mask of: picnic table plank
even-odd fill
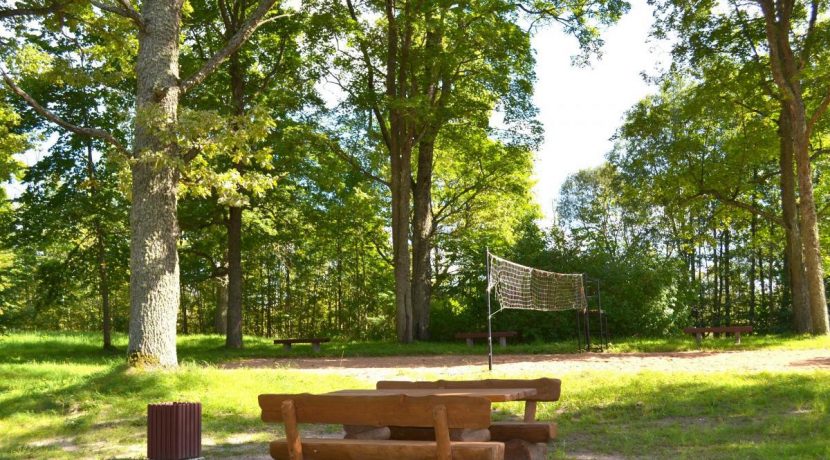
[[[349,396],[383,396],[404,395],[412,397],[435,396],[474,396],[484,398],[491,402],[504,402],[524,400],[535,395],[538,391],[533,388],[487,388],[465,389],[445,389],[435,388],[431,389],[419,388],[411,389],[356,389],[342,390],[326,393],[330,395]]]

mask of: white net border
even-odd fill
[[[521,309],[547,311],[582,310],[588,307],[583,285],[583,276],[579,274],[564,274],[544,271],[520,265],[489,253],[489,279],[488,292],[495,292],[495,296],[501,309]]]

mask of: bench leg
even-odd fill
[[[466,340],[466,344],[471,347],[473,346],[473,339],[471,338],[467,338]]]
[[[319,342],[313,342],[312,345],[313,351],[316,352],[320,352],[321,350],[321,346]]]
[[[524,422],[532,422],[536,421],[536,417],[537,401],[525,401]]]
[[[699,347],[701,345],[702,339],[702,334],[700,333],[696,333],[695,335],[696,343]]]
[[[283,349],[287,351],[290,351],[292,347],[293,346],[289,343],[284,343],[283,345]]]
[[[507,338],[505,337],[500,337],[499,339],[499,343],[502,348],[503,346],[503,348],[507,346]]]

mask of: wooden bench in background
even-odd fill
[[[291,350],[292,344],[299,343],[311,343],[312,347],[315,352],[319,352],[321,343],[329,342],[332,340],[329,338],[296,338],[292,339],[275,339],[273,344],[282,344],[285,350]]]
[[[262,410],[262,420],[266,422],[282,422],[285,426],[286,439],[270,442],[270,454],[276,460],[340,460],[349,459],[372,460],[420,460],[424,459],[455,460],[504,460],[504,444],[499,442],[451,442],[449,429],[486,429],[490,422],[490,402],[483,398],[464,396],[436,396],[410,397],[402,395],[384,396],[354,396],[291,394],[265,394],[259,396],[259,404]],[[426,441],[379,439],[300,439],[297,423],[313,423],[355,425],[382,427],[387,426],[410,426],[431,429],[435,439]]]
[[[454,338],[466,340],[467,346],[473,346],[474,342],[474,339],[488,339],[488,332],[467,332],[465,333],[456,333]],[[506,347],[508,337],[515,337],[519,334],[514,331],[495,331],[491,334],[493,338],[498,338],[501,347]]]
[[[694,335],[697,343],[700,346],[703,334],[710,333],[731,333],[735,335],[735,340],[736,344],[741,344],[741,333],[751,333],[753,330],[752,326],[716,326],[712,327],[689,327],[684,329],[684,333]]]
[[[553,402],[559,400],[561,393],[561,380],[549,378],[537,379],[496,379],[461,381],[440,380],[436,381],[379,381],[376,385],[376,389],[459,389],[504,388],[536,388],[536,394],[525,399],[524,420],[520,422],[508,421],[492,422],[489,427],[490,441],[500,441],[505,443],[505,460],[524,459],[528,460],[545,459],[547,455],[547,443],[557,437],[557,426],[555,422],[542,422],[536,420],[537,402]],[[412,428],[403,428],[391,426],[391,439],[431,439],[429,431]]]

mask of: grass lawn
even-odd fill
[[[280,426],[267,426],[260,421],[256,395],[266,392],[321,392],[345,388],[371,387],[374,381],[360,380],[332,372],[314,372],[292,369],[221,369],[215,364],[238,357],[280,357],[286,353],[265,339],[246,338],[246,349],[237,353],[222,350],[220,337],[200,336],[181,337],[178,345],[182,366],[176,371],[149,372],[127,369],[123,363],[126,338],[118,335],[116,342],[122,351],[114,354],[100,351],[96,334],[14,334],[0,338],[0,458],[141,458],[146,450],[146,403],[173,400],[200,401],[203,405],[203,439],[206,457],[263,456],[268,442],[282,431]],[[563,394],[560,403],[540,405],[540,418],[558,420],[561,434],[552,451],[553,458],[591,457],[706,458],[830,458],[830,371],[743,374],[719,373],[614,373],[590,371],[555,376],[563,379]],[[409,347],[373,343],[324,345],[325,354],[340,356],[464,353],[481,353],[484,347],[469,349],[463,344],[419,344]],[[827,339],[748,337],[738,349],[771,348],[785,349],[828,348]],[[695,346],[693,339],[625,341],[614,345],[616,351],[676,351]],[[550,353],[565,344],[508,346],[508,352]],[[500,405],[500,417],[517,416],[522,410],[517,402]],[[729,339],[704,341],[711,349],[736,349]],[[441,375],[400,370],[403,377],[434,379]],[[492,375],[483,371],[456,378],[509,377],[494,370]],[[298,346],[291,354],[310,354],[310,350]],[[518,377],[534,378],[540,376],[529,373]]]

